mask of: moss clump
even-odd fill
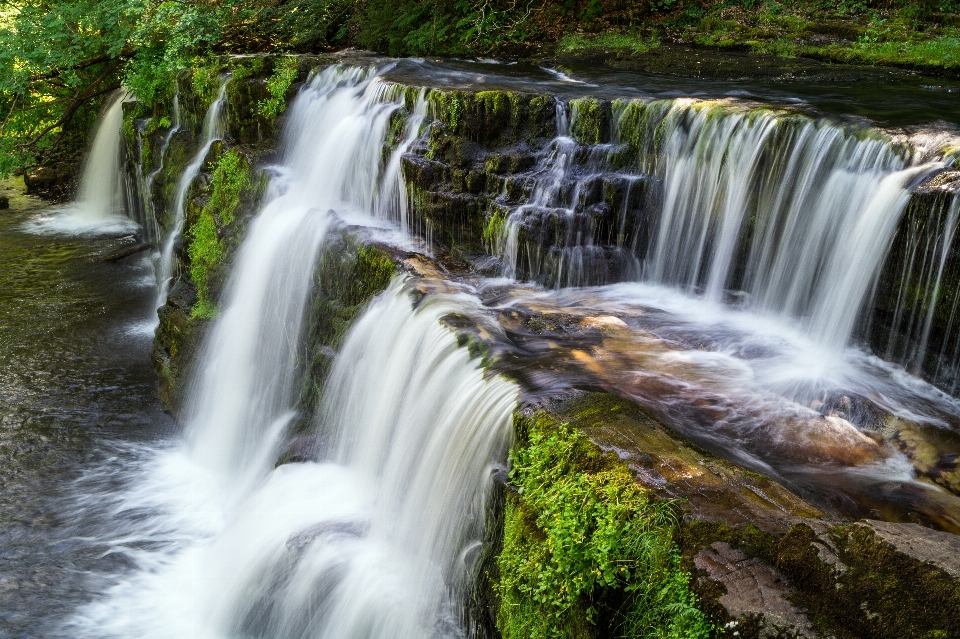
[[[190,275],[197,289],[197,300],[191,311],[191,318],[209,319],[217,315],[211,292],[211,283],[229,250],[225,245],[223,238],[227,229],[233,225],[243,197],[251,190],[251,171],[247,159],[238,150],[230,150],[220,156],[212,175],[210,186],[210,196],[206,204],[189,226],[187,233],[188,240],[187,251]]]
[[[216,222],[211,211],[205,209],[200,212],[199,219],[189,228],[189,242],[187,250],[190,266],[190,275],[196,286],[198,299],[191,311],[191,318],[212,318],[217,314],[210,298],[209,283],[211,272],[220,262],[223,256],[223,247],[217,232]]]
[[[571,131],[574,138],[582,144],[598,144],[607,140],[609,125],[609,110],[605,104],[596,98],[587,97],[571,100],[569,104],[572,112]]]
[[[286,96],[289,89],[299,74],[299,60],[295,57],[284,57],[275,62],[273,73],[267,83],[267,89],[270,97],[258,102],[258,114],[271,121],[286,110]]]
[[[215,100],[219,91],[220,81],[220,75],[223,69],[223,64],[221,59],[217,57],[198,57],[193,60],[191,67],[190,81],[194,92],[204,103],[209,104]]]
[[[250,167],[244,155],[234,150],[230,150],[221,157],[213,173],[211,183],[211,195],[207,207],[216,213],[221,226],[226,226],[233,223],[242,196],[251,186]]]
[[[494,255],[498,254],[506,226],[507,212],[501,208],[497,207],[493,209],[488,218],[487,223],[483,230],[483,242],[489,252]]]
[[[680,569],[679,551],[672,540],[677,524],[673,505],[657,500],[635,483],[631,471],[618,460],[603,455],[583,434],[540,413],[532,417],[517,417],[516,426],[521,443],[512,453],[511,482],[518,490],[506,505],[503,550],[498,559],[500,603],[497,622],[504,639],[608,636],[697,638],[709,636],[710,628],[688,585],[689,575]]]
[[[349,328],[372,297],[386,289],[396,270],[395,262],[387,253],[373,246],[364,245],[347,231],[328,236],[317,265],[314,302],[307,339],[311,360],[302,399],[303,405],[309,410],[317,404],[332,364],[331,351],[339,348]]]

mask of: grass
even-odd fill
[[[897,66],[933,70],[957,71],[960,67],[960,22],[954,9],[927,14],[907,2],[886,10],[870,9],[865,3],[849,2],[834,5],[771,0],[752,2],[729,0],[715,3],[696,12],[678,12],[649,15],[635,27],[623,30],[611,29],[598,33],[574,33],[560,38],[555,50],[558,55],[616,54],[619,58],[643,54],[659,47],[662,37],[674,42],[746,50],[756,54],[788,58],[807,57],[855,64]]]
[[[573,34],[565,36],[558,42],[556,50],[561,54],[576,54],[600,51],[608,53],[643,54],[659,46],[661,42],[654,36],[647,36],[637,32],[619,33],[613,31],[599,34]]]

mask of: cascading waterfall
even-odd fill
[[[943,166],[936,164],[913,166],[885,138],[864,136],[806,118],[798,121],[761,110],[716,114],[709,104],[684,105],[681,101],[665,115],[657,164],[662,167],[663,193],[657,228],[647,256],[647,279],[690,289],[702,288],[707,297],[721,302],[725,289],[736,289],[747,295],[750,308],[789,320],[799,318],[808,332],[829,348],[842,349],[847,343],[863,301],[871,287],[910,196],[909,189],[917,179]]]
[[[127,215],[125,203],[125,177],[122,168],[123,149],[122,142],[123,103],[127,96],[127,92],[121,89],[113,94],[107,101],[97,124],[93,143],[85,160],[77,200],[61,209],[55,209],[51,217],[42,217],[27,224],[27,231],[76,234],[99,233],[120,233],[133,231],[136,225]]]
[[[123,176],[121,169],[122,148],[121,143],[123,112],[123,103],[127,93],[121,89],[108,102],[100,121],[89,156],[86,161],[81,179],[77,205],[92,220],[102,221],[124,215]]]
[[[958,377],[956,363],[960,357],[960,346],[956,329],[958,304],[956,295],[945,295],[944,283],[952,281],[958,265],[955,255],[958,225],[960,221],[960,194],[936,198],[931,207],[911,207],[907,214],[902,235],[895,244],[887,261],[896,265],[891,272],[895,277],[884,288],[895,294],[885,345],[884,358],[899,363],[914,373],[929,372],[932,379],[953,394],[957,389]],[[933,333],[940,348],[930,348]],[[938,316],[942,319],[935,330],[935,321]]]
[[[170,127],[164,137],[159,150],[159,162],[157,168],[143,176],[141,193],[146,221],[144,226],[150,229],[150,241],[155,241],[160,235],[158,211],[153,196],[153,186],[156,178],[163,170],[166,157],[166,152],[173,137],[181,130],[181,120],[179,100],[179,95],[177,91],[173,97]],[[161,259],[158,254],[156,259]]]
[[[222,312],[202,352],[186,406],[186,448],[166,453],[130,488],[117,512],[150,512],[147,523],[138,515],[139,536],[123,528],[110,545],[136,562],[140,570],[114,584],[101,599],[81,610],[71,629],[85,636],[325,637],[463,635],[461,603],[471,581],[471,561],[482,529],[484,502],[492,473],[505,456],[517,390],[501,378],[489,378],[441,321],[446,315],[475,312],[480,302],[467,295],[450,295],[415,305],[403,282],[397,280],[355,325],[337,359],[318,413],[319,461],[272,467],[294,416],[298,345],[316,257],[328,227],[339,217],[375,223],[386,208],[377,197],[393,198],[382,151],[389,138],[389,117],[401,106],[400,93],[369,70],[337,67],[318,74],[291,107],[283,140],[284,153],[263,208],[251,225],[230,278]],[[415,108],[404,129],[415,136],[423,113]]]
[[[944,164],[940,162],[915,163],[885,136],[864,128],[849,129],[799,115],[682,98],[672,101],[619,101],[614,104],[612,144],[578,145],[562,130],[535,174],[531,197],[510,214],[499,247],[505,275],[516,277],[520,258],[529,261],[522,273],[547,284],[574,286],[608,283],[612,275],[584,264],[583,255],[596,248],[592,237],[603,233],[616,248],[614,281],[636,279],[677,287],[721,303],[733,290],[746,308],[799,325],[827,348],[840,349],[847,344],[910,198],[910,189]],[[611,201],[620,209],[619,219],[612,220]],[[571,101],[574,129],[577,121],[577,101]],[[622,169],[627,150],[633,169]]]
[[[218,626],[226,636],[355,638],[385,636],[408,638],[464,636],[462,607],[475,577],[472,561],[476,559],[491,478],[505,458],[517,392],[513,385],[496,377],[488,379],[441,321],[446,314],[467,312],[478,304],[469,298],[430,299],[415,309],[401,281],[397,281],[352,329],[338,357],[323,398],[319,422],[321,463],[278,469],[263,488],[268,491],[291,474],[315,490],[308,510],[266,540],[256,517],[245,518],[244,536],[256,535],[263,544],[238,564],[236,554],[222,556],[224,567],[230,564],[227,593],[219,593],[211,607]]]
[[[619,242],[613,256],[593,242],[596,229],[586,203],[587,193],[597,185],[602,173],[609,171],[607,157],[612,149],[611,145],[596,145],[586,151],[571,136],[571,128],[577,126],[578,112],[574,107],[571,122],[565,105],[558,101],[556,107],[557,137],[550,142],[544,160],[530,180],[530,196],[527,202],[512,208],[505,221],[503,234],[491,248],[492,252],[504,256],[502,276],[516,278],[521,271],[536,279],[542,279],[557,286],[582,286],[602,283],[621,278],[632,279],[640,275],[640,264],[631,251],[624,251],[624,242]],[[606,263],[611,258],[618,263],[619,278],[604,275]],[[526,262],[523,266],[519,265],[521,241]],[[565,248],[558,250],[549,244],[561,241]]]
[[[213,143],[223,138],[226,128],[226,91],[231,76],[225,75],[221,80],[220,88],[217,96],[208,109],[203,121],[200,146],[192,161],[186,168],[179,181],[174,201],[173,220],[161,250],[157,267],[158,289],[157,308],[163,306],[166,302],[176,263],[175,251],[182,234],[185,214],[186,200],[190,188],[200,170]]]

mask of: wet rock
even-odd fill
[[[0,209],[8,209],[10,205],[9,199],[7,196],[1,195],[0,196]]]
[[[751,557],[723,542],[716,542],[698,553],[693,560],[696,568],[705,572],[710,580],[721,583],[727,592],[717,600],[735,621],[750,616],[752,622],[760,626],[759,637],[817,637],[806,614],[791,603],[790,599],[794,591],[778,571],[755,557]],[[731,630],[735,630],[737,623],[727,624]]]
[[[276,466],[291,463],[298,463],[316,461],[323,447],[323,441],[319,436],[313,435],[304,435],[295,438],[287,444],[277,461]]]

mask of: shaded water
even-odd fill
[[[82,239],[26,234],[19,227],[51,214],[43,209],[31,212],[4,211],[0,218],[0,637],[49,637],[70,611],[90,597],[87,571],[110,572],[125,564],[122,558],[104,554],[106,548],[94,540],[110,514],[78,506],[85,498],[112,490],[116,479],[137,457],[140,449],[171,433],[172,422],[161,410],[149,356],[153,334],[146,330],[155,293],[150,262],[135,258],[118,263],[103,263],[97,258],[124,244],[115,239]],[[88,485],[83,478],[97,468],[101,485]]]

